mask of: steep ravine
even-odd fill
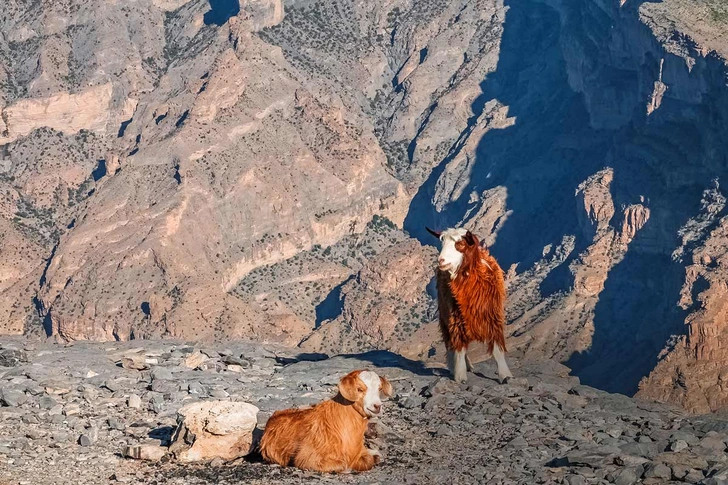
[[[307,351],[338,352],[385,347],[412,358],[444,359],[434,319],[431,279],[434,249],[424,227],[466,225],[479,234],[508,273],[509,347],[524,359],[555,357],[592,387],[681,404],[691,411],[710,411],[728,404],[728,356],[721,343],[726,336],[728,237],[724,190],[728,148],[728,92],[725,61],[712,52],[711,37],[689,38],[701,22],[692,14],[689,30],[679,18],[692,12],[679,0],[656,4],[627,0],[444,0],[242,2],[239,11],[226,9],[235,2],[147,0],[130,5],[91,3],[80,7],[73,1],[12,6],[2,24],[13,35],[0,43],[8,72],[0,71],[0,188],[5,196],[0,202],[0,333],[17,333],[46,321],[48,332],[63,339],[125,340],[135,338],[246,339],[300,345]],[[94,100],[92,110],[73,111],[78,99]],[[97,180],[93,173],[102,160],[107,173]],[[110,22],[127,26],[107,35]],[[45,105],[57,108],[38,118]]]
[[[660,40],[641,16],[640,3],[564,1],[508,1],[497,69],[481,85],[483,95],[472,105],[478,120],[471,133],[486,133],[476,141],[463,144],[471,153],[451,153],[433,173],[414,198],[404,227],[428,241],[421,228],[433,218],[431,206],[442,207],[434,217],[440,227],[467,224],[489,234],[492,250],[505,268],[518,264],[511,280],[510,318],[517,348],[529,355],[547,354],[563,359],[584,382],[607,390],[632,394],[666,354],[669,362],[680,360],[682,367],[709,367],[716,378],[726,369],[719,345],[724,309],[711,310],[709,304],[724,293],[725,283],[713,274],[720,273],[727,240],[713,242],[706,258],[699,255],[710,239],[719,239],[725,222],[723,208],[705,199],[722,199],[719,182],[726,171],[728,91],[723,60],[676,33]],[[676,364],[661,363],[653,377],[644,381],[641,396],[688,403],[687,394],[702,393],[706,371],[673,384]],[[490,108],[503,104],[512,123],[490,129]],[[690,221],[708,217],[712,222],[698,231]],[[724,398],[714,398],[712,405],[692,407],[697,410],[717,409]],[[711,384],[712,393],[724,394]]]

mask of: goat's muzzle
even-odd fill
[[[373,404],[371,407],[366,409],[367,413],[371,415],[376,415],[380,414],[381,410],[381,404]]]

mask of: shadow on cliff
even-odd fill
[[[474,102],[471,126],[492,98],[509,107],[508,117],[515,118],[513,126],[488,131],[479,142],[472,171],[463,195],[437,212],[432,203],[450,158],[443,159],[414,197],[403,227],[414,237],[427,244],[435,242],[424,232],[425,225],[441,228],[470,224],[480,201],[471,202],[470,196],[498,186],[506,188],[508,212],[491,250],[505,269],[517,262],[521,272],[543,257],[544,246],[560,244],[563,235],[575,235],[575,250],[541,285],[542,296],[572,289],[574,281],[568,266],[592,242],[579,223],[575,193],[579,183],[605,166],[613,167],[614,177],[611,188],[616,212],[611,224],[619,228],[624,207],[641,202],[651,209],[651,218],[631,242],[626,257],[611,269],[595,310],[592,346],[587,352],[574,355],[566,362],[585,384],[614,392],[634,393],[640,380],[656,366],[658,355],[672,335],[685,333],[684,313],[677,305],[684,276],[684,264],[673,261],[669,255],[678,244],[677,230],[699,210],[700,193],[714,174],[699,158],[718,148],[705,146],[707,139],[721,140],[718,108],[708,108],[711,116],[685,115],[685,104],[667,99],[648,121],[645,108],[660,71],[659,60],[670,57],[638,17],[639,1],[609,12],[581,0],[564,0],[559,11],[539,1],[508,0],[497,70],[481,84],[483,94]],[[610,59],[615,34],[638,43],[629,59]],[[578,94],[569,84],[569,75],[584,78]],[[705,129],[716,131],[715,137],[700,136]],[[698,164],[686,174],[685,161]],[[682,181],[672,170],[686,176]],[[617,29],[633,29],[614,34]]]
[[[479,142],[470,179],[460,198],[449,203],[438,213],[431,204],[438,183],[451,159],[445,159],[433,172],[414,197],[404,224],[405,230],[424,243],[431,244],[433,240],[424,230],[425,225],[443,228],[469,223],[466,214],[481,201],[470,202],[469,195],[502,185],[507,191],[507,208],[512,212],[507,218],[491,250],[505,269],[516,261],[524,268],[541,258],[543,247],[576,230],[578,223],[576,216],[573,189],[603,163],[606,139],[604,134],[589,128],[588,114],[579,95],[570,89],[559,41],[561,28],[558,13],[538,1],[506,0],[507,8],[497,68],[481,85],[482,93],[473,104],[469,130],[473,126],[488,100],[495,100],[508,107],[508,116],[516,120],[512,126],[487,132]]]
[[[240,7],[239,0],[209,0],[210,10],[204,13],[203,20],[206,25],[213,25],[220,26],[224,24],[232,17],[237,15],[240,11]]]

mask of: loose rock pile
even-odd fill
[[[634,484],[683,483],[728,484],[728,421],[716,415],[692,417],[670,407],[642,402],[583,386],[562,366],[553,362],[513,362],[514,379],[504,386],[496,382],[493,362],[475,364],[479,375],[470,374],[467,385],[456,385],[443,371],[383,351],[328,359],[320,355],[297,355],[296,350],[241,343],[222,344],[210,349],[173,341],[143,341],[108,344],[77,343],[68,346],[4,339],[0,357],[0,465],[0,484],[60,484],[141,483],[171,484],[298,483],[302,480],[337,483],[493,483]],[[214,447],[237,432],[249,437],[257,407],[257,426],[261,430],[273,410],[316,403],[331,395],[340,377],[350,370],[372,366],[391,380],[397,392],[369,433],[369,446],[382,450],[385,461],[369,473],[334,476],[317,474],[260,463],[252,456],[236,459],[250,443],[237,442],[229,456],[212,458],[222,450]],[[211,419],[203,419],[194,430],[194,419],[178,420],[178,415],[222,414],[238,415],[239,421],[221,420],[224,430]],[[184,455],[207,462],[198,464],[180,463]]]

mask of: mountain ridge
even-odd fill
[[[249,339],[329,352],[388,348],[412,358],[443,359],[434,321],[431,277],[434,253],[423,227],[466,225],[480,235],[508,273],[510,347],[526,358],[557,358],[585,382],[603,389],[678,403],[694,413],[720,409],[727,398],[722,351],[726,205],[718,182],[725,169],[726,94],[722,11],[716,2],[504,1],[494,0],[391,2],[246,1],[236,11],[226,2],[154,0],[127,6],[57,2],[52,5],[12,2],[2,18],[3,31],[0,110],[2,266],[0,270],[0,327],[3,333],[45,333],[65,339],[120,340],[165,337],[211,340]],[[109,34],[112,23],[128,27]]]

